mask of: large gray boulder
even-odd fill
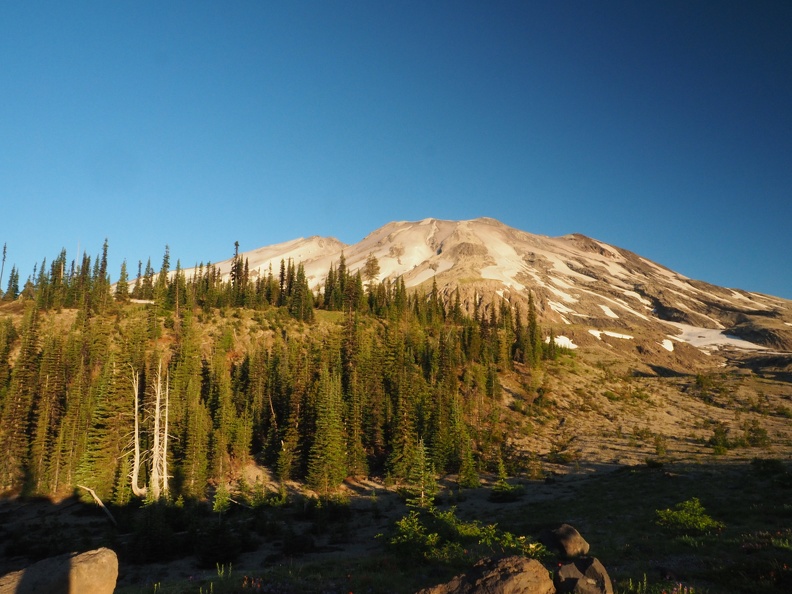
[[[568,524],[562,524],[559,528],[543,533],[539,540],[548,548],[557,552],[564,558],[571,559],[587,555],[590,548],[589,544],[574,527]]]
[[[0,578],[0,594],[112,594],[115,590],[118,573],[118,560],[114,551],[105,547],[79,554],[73,553],[45,559],[34,564],[23,570],[10,573]]]
[[[599,560],[593,557],[577,558],[571,562],[561,565],[555,575],[554,582],[558,594],[572,593],[577,594],[613,594],[614,590],[609,575]]]
[[[501,558],[490,558],[480,561],[467,573],[455,577],[448,583],[421,590],[418,594],[554,594],[555,590],[553,582],[547,569],[537,560],[519,556],[510,556]]]

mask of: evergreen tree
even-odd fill
[[[15,300],[19,295],[19,273],[16,266],[12,266],[6,291],[3,295],[3,300],[7,301],[11,301]]]
[[[63,358],[63,344],[54,336],[50,335],[45,339],[42,350],[39,377],[39,394],[35,407],[29,469],[31,490],[36,493],[49,493],[51,488],[51,478],[49,474],[49,460],[55,439],[59,420],[62,413],[62,404],[65,398],[66,382],[66,370]]]
[[[414,449],[410,461],[407,479],[408,488],[412,494],[417,505],[421,507],[427,507],[431,505],[438,489],[434,468],[426,449],[423,439],[421,438]]]
[[[169,305],[167,301],[169,280],[170,262],[169,246],[166,244],[161,267],[154,286],[154,298],[160,308],[164,309]]]
[[[115,296],[116,300],[122,302],[129,300],[129,288],[127,268],[126,260],[124,260],[121,265],[120,273],[118,282],[116,283]]]
[[[307,481],[313,489],[325,496],[336,490],[347,475],[346,456],[344,445],[344,431],[342,420],[341,380],[339,375],[330,373],[325,367],[321,372],[318,387],[316,410],[316,426],[314,440],[310,450]]]
[[[77,470],[76,481],[94,489],[101,499],[109,499],[113,494],[132,427],[128,401],[128,374],[124,364],[116,359],[112,353],[103,366],[101,374],[93,388],[95,406],[92,411],[85,448]]]
[[[21,331],[21,343],[20,350],[11,374],[10,383],[0,414],[0,450],[3,454],[0,458],[0,490],[22,487],[27,470],[31,414],[35,396],[38,391],[39,352],[38,335],[39,313],[35,305],[28,305]]]
[[[152,300],[154,297],[154,271],[151,265],[150,259],[148,259],[145,270],[142,277],[142,281],[140,283],[139,299],[148,300]]]
[[[180,458],[180,466],[183,483],[182,491],[185,497],[204,498],[208,473],[209,436],[212,420],[202,396],[202,362],[200,350],[200,339],[191,314],[187,314],[184,319],[182,330],[182,340],[174,374],[174,402],[184,402],[182,430],[176,434],[182,437],[178,442],[184,443]]]
[[[530,292],[528,306],[528,343],[526,353],[526,362],[536,366],[540,364],[542,357],[543,349],[541,335],[541,330],[538,323],[532,291]]]
[[[380,266],[377,258],[370,252],[363,268],[363,278],[367,283],[369,292],[371,292],[373,283],[378,277],[380,273]]]

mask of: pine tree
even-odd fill
[[[325,496],[336,490],[347,475],[346,456],[344,445],[344,431],[342,421],[342,413],[341,378],[336,374],[331,374],[325,367],[321,372],[318,387],[316,410],[316,428],[313,443],[310,450],[307,481],[313,489]]]
[[[15,301],[19,295],[19,273],[16,266],[12,266],[6,291],[3,295],[3,300],[8,301]]]
[[[542,357],[543,349],[541,335],[541,330],[538,323],[533,295],[533,292],[529,293],[528,312],[528,344],[526,352],[526,362],[536,366],[540,364]]]
[[[21,487],[27,470],[30,429],[29,425],[35,396],[38,391],[39,353],[38,334],[39,314],[35,305],[28,305],[21,331],[21,343],[20,350],[11,374],[10,383],[0,415],[0,450],[3,454],[0,458],[0,490]]]
[[[116,283],[115,296],[115,300],[122,302],[129,300],[129,288],[127,268],[126,259],[122,263],[118,282]]]
[[[371,292],[374,281],[377,279],[380,273],[380,266],[377,258],[370,252],[363,268],[363,277],[368,285],[368,291]]]
[[[428,455],[427,449],[422,438],[420,438],[414,450],[410,461],[407,479],[408,488],[411,492],[417,505],[421,507],[427,507],[431,505],[438,489],[434,468]]]
[[[154,293],[153,297],[161,309],[167,308],[169,304],[167,300],[168,294],[170,263],[169,245],[166,245],[163,257],[162,264],[153,289]]]
[[[205,493],[208,470],[209,436],[211,429],[211,417],[202,396],[202,362],[200,350],[200,339],[191,314],[187,314],[182,325],[182,339],[174,376],[174,401],[184,403],[183,411],[184,419],[181,432],[183,447],[183,452],[180,462],[181,474],[183,478],[183,494],[187,497],[202,499]]]
[[[103,366],[101,374],[92,389],[96,404],[93,410],[88,431],[86,446],[77,470],[76,482],[90,486],[103,500],[111,497],[115,488],[132,426],[128,403],[128,377],[124,364],[116,360],[116,355],[112,354]]]
[[[48,463],[53,447],[59,420],[62,413],[62,403],[65,399],[66,383],[66,370],[63,358],[63,345],[55,336],[47,336],[42,349],[39,379],[39,396],[36,405],[30,456],[29,472],[32,492],[49,494],[51,486]]]

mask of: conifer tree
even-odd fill
[[[22,481],[27,471],[29,442],[29,421],[35,397],[38,391],[39,354],[38,333],[39,315],[37,307],[32,304],[27,307],[21,331],[21,341],[20,350],[11,374],[10,383],[0,414],[0,472],[0,490],[22,486]]]
[[[410,460],[408,473],[406,481],[410,490],[413,494],[417,505],[421,507],[427,507],[431,505],[438,490],[434,467],[428,455],[427,449],[421,437],[413,450],[413,454]]]
[[[538,323],[533,295],[533,292],[529,292],[528,313],[528,349],[526,352],[527,358],[526,362],[530,362],[534,366],[538,366],[541,362],[543,350],[541,335],[541,330]]]
[[[140,284],[139,299],[150,300],[154,298],[154,271],[151,265],[150,259],[148,259]]]
[[[29,469],[31,489],[37,493],[49,493],[51,485],[48,464],[55,438],[59,419],[62,412],[62,403],[65,398],[66,380],[66,373],[61,341],[51,334],[44,341],[42,350],[39,377],[39,396],[35,407]]]
[[[92,390],[95,403],[88,430],[86,446],[77,470],[76,482],[91,486],[102,500],[109,499],[115,487],[126,448],[130,431],[132,427],[128,403],[128,378],[125,366],[112,353],[104,364],[100,375]]]
[[[115,300],[122,302],[129,300],[129,288],[127,268],[126,260],[123,260],[120,271],[119,279],[116,284],[115,295]]]
[[[3,295],[3,300],[8,301],[15,301],[19,294],[19,273],[16,266],[12,266],[9,276],[9,279],[6,291]]]
[[[183,478],[182,490],[185,497],[204,498],[208,472],[209,435],[211,430],[211,417],[202,396],[202,365],[199,336],[191,314],[185,316],[182,328],[182,339],[174,376],[174,396],[175,400],[184,402],[182,433],[183,452],[180,465]]]
[[[363,268],[363,277],[367,284],[369,293],[372,291],[372,286],[374,282],[378,277],[380,273],[380,266],[377,258],[370,252]]]
[[[310,450],[307,481],[313,489],[325,496],[336,490],[347,475],[346,458],[344,443],[344,430],[342,422],[342,409],[341,380],[339,375],[330,373],[327,368],[323,368],[319,379],[316,410],[316,428],[313,443]]]
[[[168,305],[167,301],[169,280],[170,262],[169,246],[167,244],[165,247],[162,264],[154,286],[154,293],[153,297],[161,309],[165,309]]]

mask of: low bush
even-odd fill
[[[444,511],[432,506],[425,508],[413,509],[396,522],[392,534],[387,542],[389,548],[401,556],[409,559],[464,566],[488,555],[497,554],[519,554],[534,558],[542,558],[547,555],[546,547],[523,536],[518,536],[506,531],[499,530],[496,524],[483,524],[478,521],[465,522],[457,517],[455,507]]]
[[[705,534],[721,530],[726,526],[721,522],[715,520],[705,513],[705,510],[699,499],[695,497],[677,504],[674,509],[656,510],[656,524],[671,531],[686,535],[697,534]]]

